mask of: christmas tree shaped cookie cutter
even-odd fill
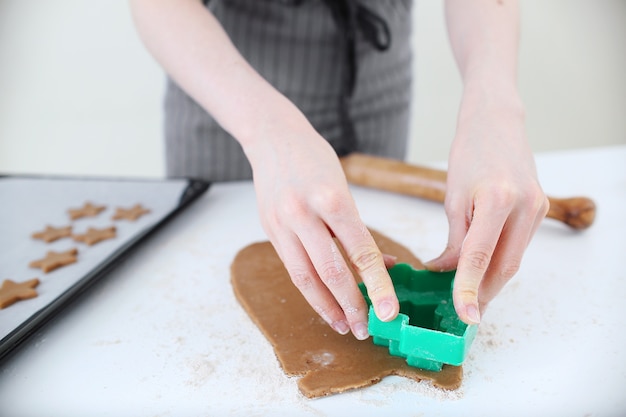
[[[454,308],[452,300],[452,287],[455,271],[439,273],[425,270],[417,270],[407,264],[400,263],[389,269],[400,304],[400,314],[391,322],[383,322],[377,318],[363,282],[359,286],[369,306],[368,330],[375,344],[388,347],[390,354],[405,358],[408,365],[436,372],[440,371],[444,364],[458,366],[462,364],[477,332],[477,325],[468,325],[460,320]]]

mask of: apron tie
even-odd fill
[[[343,139],[342,145],[336,150],[339,156],[344,156],[357,149],[357,137],[349,110],[350,102],[355,88],[358,71],[356,44],[357,31],[361,33],[365,41],[379,51],[386,51],[391,45],[391,34],[388,26],[384,19],[370,9],[364,6],[355,0],[323,0],[331,12],[340,33],[340,41],[345,52],[345,59],[342,64],[342,81],[339,108],[339,113]]]

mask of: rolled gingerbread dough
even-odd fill
[[[314,312],[294,285],[270,242],[259,242],[245,247],[237,254],[231,266],[231,281],[236,297],[251,318],[271,344],[285,373],[290,376],[300,376],[298,387],[304,396],[314,398],[372,385],[389,375],[396,375],[418,380],[430,380],[434,386],[447,390],[454,390],[460,387],[462,379],[462,367],[444,365],[441,372],[426,371],[407,365],[404,359],[390,355],[387,348],[374,345],[371,338],[360,342],[350,334],[343,336],[335,332]],[[405,247],[375,231],[370,231],[382,252],[396,256],[399,262],[406,262],[417,268],[423,268],[423,264]]]

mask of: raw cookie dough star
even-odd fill
[[[64,252],[57,252],[51,251],[47,252],[46,257],[38,260],[32,261],[29,265],[30,267],[39,268],[45,273],[47,273],[53,270],[66,265],[74,263],[77,261],[76,255],[78,254],[78,250],[75,247],[69,250]]]
[[[72,230],[72,226],[69,226],[56,228],[48,225],[44,231],[36,232],[31,235],[33,239],[39,239],[44,241],[48,243],[58,240],[58,239],[71,236]]]
[[[90,246],[104,240],[111,239],[116,237],[116,227],[112,226],[110,227],[101,229],[93,228],[88,228],[87,232],[83,234],[79,234],[73,235],[73,239],[76,241],[82,242]]]
[[[18,301],[33,298],[39,294],[34,289],[39,283],[39,279],[35,278],[30,280],[18,283],[8,279],[4,280],[0,288],[0,309],[7,307]]]
[[[106,209],[106,206],[97,206],[87,201],[82,208],[72,209],[68,209],[68,213],[71,219],[74,220],[84,217],[95,217],[101,212]]]
[[[141,204],[137,204],[129,209],[117,208],[115,213],[112,218],[114,220],[121,220],[123,219],[133,221],[145,214],[149,213],[151,211],[141,206]]]

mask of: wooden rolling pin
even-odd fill
[[[445,198],[447,171],[414,165],[392,159],[354,153],[341,158],[341,162],[348,181],[352,184],[413,196],[439,202],[443,202]],[[548,196],[550,207],[546,217],[557,220],[575,229],[585,229],[592,225],[595,217],[596,207],[594,201],[586,197],[556,198]]]

